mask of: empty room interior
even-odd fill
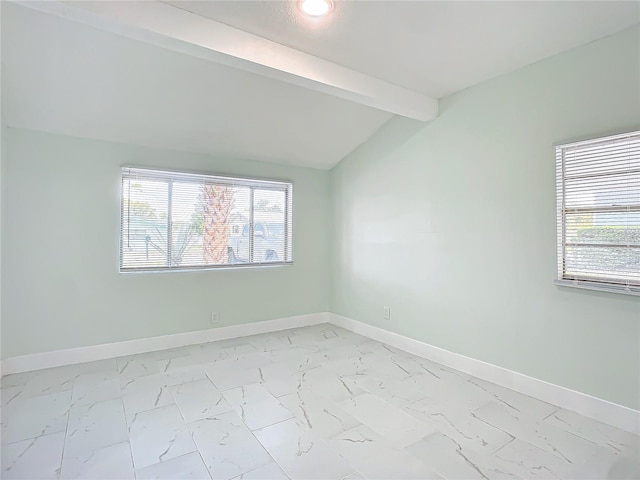
[[[640,1],[378,1],[358,0],[114,1],[0,1],[1,50],[0,287],[0,479],[417,480],[640,480]]]

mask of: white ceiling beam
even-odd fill
[[[18,1],[19,4],[172,50],[344,99],[398,115],[423,121],[433,120],[438,114],[438,100],[395,85],[229,26],[159,1]]]

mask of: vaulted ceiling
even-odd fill
[[[640,22],[639,2],[468,2],[338,1],[329,17],[314,21],[302,16],[294,0],[282,1],[78,2],[2,2],[2,105],[4,122],[11,126],[84,137],[329,169],[396,114],[427,122],[437,115],[437,99],[501,74],[611,34]]]

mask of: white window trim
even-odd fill
[[[557,277],[553,284],[558,286],[578,288],[605,292],[640,296],[640,285],[633,285],[608,282],[603,279],[602,281],[570,278],[565,278],[564,268],[566,243],[565,238],[566,218],[564,204],[565,185],[564,180],[564,158],[563,153],[565,149],[575,146],[579,146],[597,143],[614,142],[627,138],[640,136],[640,131],[632,131],[624,133],[554,145],[556,153],[556,182],[557,204]]]
[[[264,189],[283,190],[286,195],[285,207],[284,246],[285,255],[290,247],[291,255],[284,260],[275,262],[253,262],[213,265],[145,267],[123,267],[123,237],[122,233],[124,214],[124,192],[120,190],[120,221],[118,265],[120,274],[127,275],[145,273],[155,274],[162,273],[203,271],[214,270],[229,270],[293,266],[293,207],[292,203],[293,191],[293,181],[287,180],[277,180],[252,177],[236,177],[214,174],[184,171],[179,171],[125,165],[121,166],[121,187],[125,176],[137,173],[146,178],[155,178],[164,180],[201,182],[205,180],[213,180],[217,183],[227,183],[231,185]],[[249,225],[252,233],[254,225],[253,218],[252,217]],[[253,215],[253,205],[251,209]]]
[[[612,285],[608,285],[604,283],[581,280],[569,280],[557,279],[553,281],[555,285],[563,287],[570,287],[605,292],[640,296],[640,288],[632,286]]]

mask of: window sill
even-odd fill
[[[579,288],[584,289],[613,293],[637,296],[640,296],[640,287],[628,287],[611,285],[595,282],[572,280],[554,280],[554,284],[558,286],[565,287]]]
[[[229,264],[214,266],[188,267],[160,268],[148,268],[126,269],[120,269],[119,273],[123,275],[142,274],[184,273],[187,272],[201,272],[225,270],[242,270],[272,268],[293,266],[293,261],[289,262],[250,263]]]

